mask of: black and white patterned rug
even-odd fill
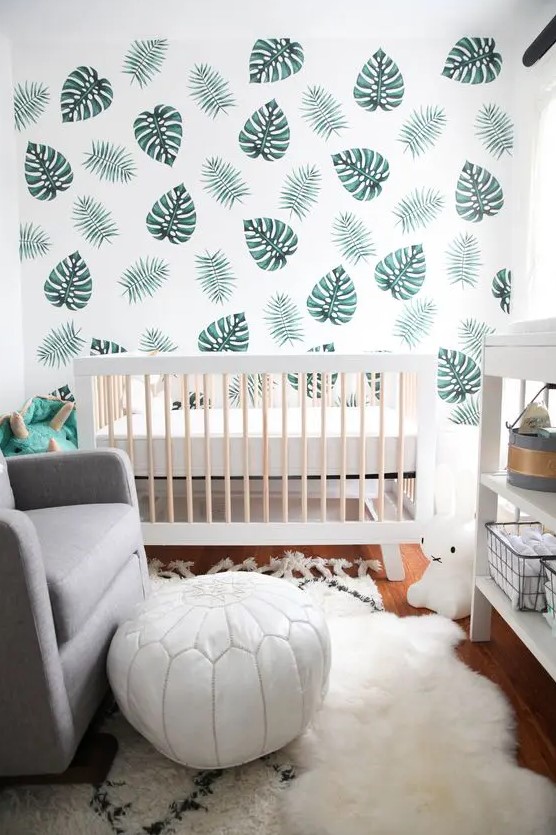
[[[0,834],[5,835],[210,835],[276,835],[280,833],[280,794],[295,775],[285,750],[244,766],[223,771],[196,771],[179,766],[161,755],[129,725],[116,709],[104,721],[103,730],[115,735],[119,742],[119,751],[107,781],[99,786],[56,786],[9,789],[0,793]],[[368,614],[383,610],[382,600],[374,581],[366,575],[353,579],[343,575],[342,566],[323,565],[319,580],[302,575],[293,580],[322,607],[329,618]],[[155,579],[155,583],[179,583],[188,581],[174,576],[167,579]],[[285,573],[290,573],[287,563]]]

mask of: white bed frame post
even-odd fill
[[[77,362],[74,367],[74,384],[78,425],[78,444],[80,449],[89,450],[96,448],[96,408],[95,395],[96,377],[88,373],[80,374]]]

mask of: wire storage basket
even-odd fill
[[[551,557],[542,557],[541,562],[544,574],[544,586],[546,602],[546,608],[545,617],[551,626],[554,634],[556,635],[556,556]]]
[[[508,597],[514,609],[542,612],[546,611],[545,578],[540,556],[524,556],[511,546],[508,537],[513,534],[520,536],[520,531],[526,528],[543,532],[543,524],[530,522],[501,524],[493,522],[486,523],[489,571],[492,578]]]

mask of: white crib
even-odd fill
[[[432,514],[435,447],[436,356],[402,353],[340,354],[325,352],[265,356],[225,353],[184,356],[173,354],[110,354],[76,359],[74,365],[80,448],[119,447],[129,452],[136,478],[146,544],[170,545],[381,544],[388,578],[403,579],[399,544],[420,540],[422,520]]]

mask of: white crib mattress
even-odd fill
[[[399,417],[396,409],[385,407],[384,468],[386,473],[397,473],[399,456],[402,455],[404,473],[416,470],[417,428],[413,421],[405,419],[403,449],[398,441]],[[326,425],[325,440],[325,471],[328,476],[339,476],[341,472],[342,453],[341,436],[341,408],[328,406],[325,410]],[[321,411],[320,404],[316,407],[308,406],[306,426],[308,457],[308,476],[321,476],[323,468]],[[191,468],[193,477],[206,477],[204,411],[194,409],[189,411],[191,439]],[[288,407],[287,471],[289,476],[300,476],[302,472],[301,408]],[[268,408],[269,475],[277,478],[283,476],[282,433],[282,408]],[[372,475],[378,473],[379,457],[379,406],[368,406],[365,410],[365,474]],[[232,477],[244,476],[243,413],[241,409],[229,408],[230,473]],[[223,409],[210,408],[209,413],[210,457],[210,474],[217,477],[224,476]],[[348,475],[358,475],[360,471],[360,408],[346,408],[346,471]],[[263,474],[263,422],[262,409],[249,408],[249,470],[252,477]],[[172,460],[174,478],[187,475],[184,411],[171,411]],[[165,413],[157,404],[153,410],[152,427],[153,468],[155,477],[164,477],[166,473]],[[132,419],[134,441],[133,454],[135,476],[149,476],[149,461],[145,414],[133,414]],[[114,422],[114,446],[128,451],[127,418],[123,417]],[[108,427],[97,431],[97,447],[109,447]]]

